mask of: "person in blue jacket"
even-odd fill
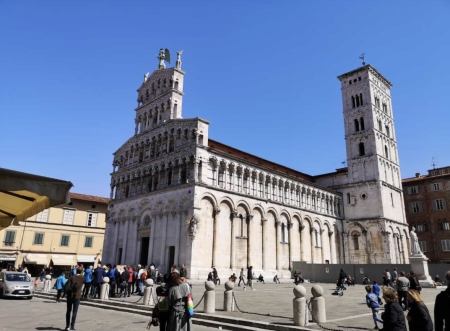
[[[63,270],[57,279],[55,285],[57,292],[56,302],[60,302],[61,294],[63,292],[64,286],[66,282],[66,278],[65,277],[64,272]]]
[[[369,308],[371,308],[374,322],[375,324],[375,330],[378,330],[378,326],[377,322],[382,323],[383,323],[383,320],[378,317],[378,313],[380,305],[379,304],[378,296],[375,293],[374,294],[370,285],[368,285],[364,287],[367,293],[366,296],[366,303]]]
[[[100,298],[100,289],[103,279],[103,271],[104,271],[101,264],[98,264],[97,268],[93,270],[93,283],[96,290],[95,294],[95,298]]]
[[[109,269],[108,274],[109,279],[110,277],[110,291],[109,296],[111,297],[115,297],[116,285],[116,273],[117,273],[115,264],[114,266],[108,265]]]
[[[84,289],[82,295],[83,298],[87,298],[88,295],[90,290],[93,278],[93,276],[92,272],[93,266],[91,265],[85,270],[84,279]]]

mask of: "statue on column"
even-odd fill
[[[170,63],[170,52],[167,48],[165,49],[160,49],[159,54],[157,57],[157,58],[159,61],[158,69],[161,70],[166,69],[165,61],[168,61],[166,62]]]
[[[418,239],[417,235],[415,231],[415,227],[412,227],[410,234],[410,241],[411,251],[411,255],[420,254],[422,254],[418,241]]]

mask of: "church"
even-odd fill
[[[167,50],[160,49],[158,68],[151,74],[146,74],[138,90],[134,134],[113,155],[113,171],[111,175],[111,200],[109,204],[103,253],[103,263],[154,265],[162,272],[168,271],[172,265],[186,264],[190,279],[205,279],[213,265],[224,277],[253,265],[254,274],[262,274],[267,277],[290,277],[293,261],[323,264],[351,264],[408,263],[409,249],[409,233],[406,221],[390,90],[393,85],[377,70],[369,64],[338,76],[341,86],[347,160],[347,166],[319,176],[309,175],[237,149],[209,138],[209,123],[205,118],[182,118],[184,77],[181,59],[182,52],[178,52],[175,67],[166,69]]]

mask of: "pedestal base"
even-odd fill
[[[432,279],[429,274],[428,267],[428,258],[422,254],[414,254],[409,257],[409,260],[411,265],[411,269],[415,272],[420,284],[423,288],[427,288],[434,287],[434,284]]]

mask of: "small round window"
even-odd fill
[[[361,195],[361,199],[365,200],[367,197],[367,193],[362,193]]]

